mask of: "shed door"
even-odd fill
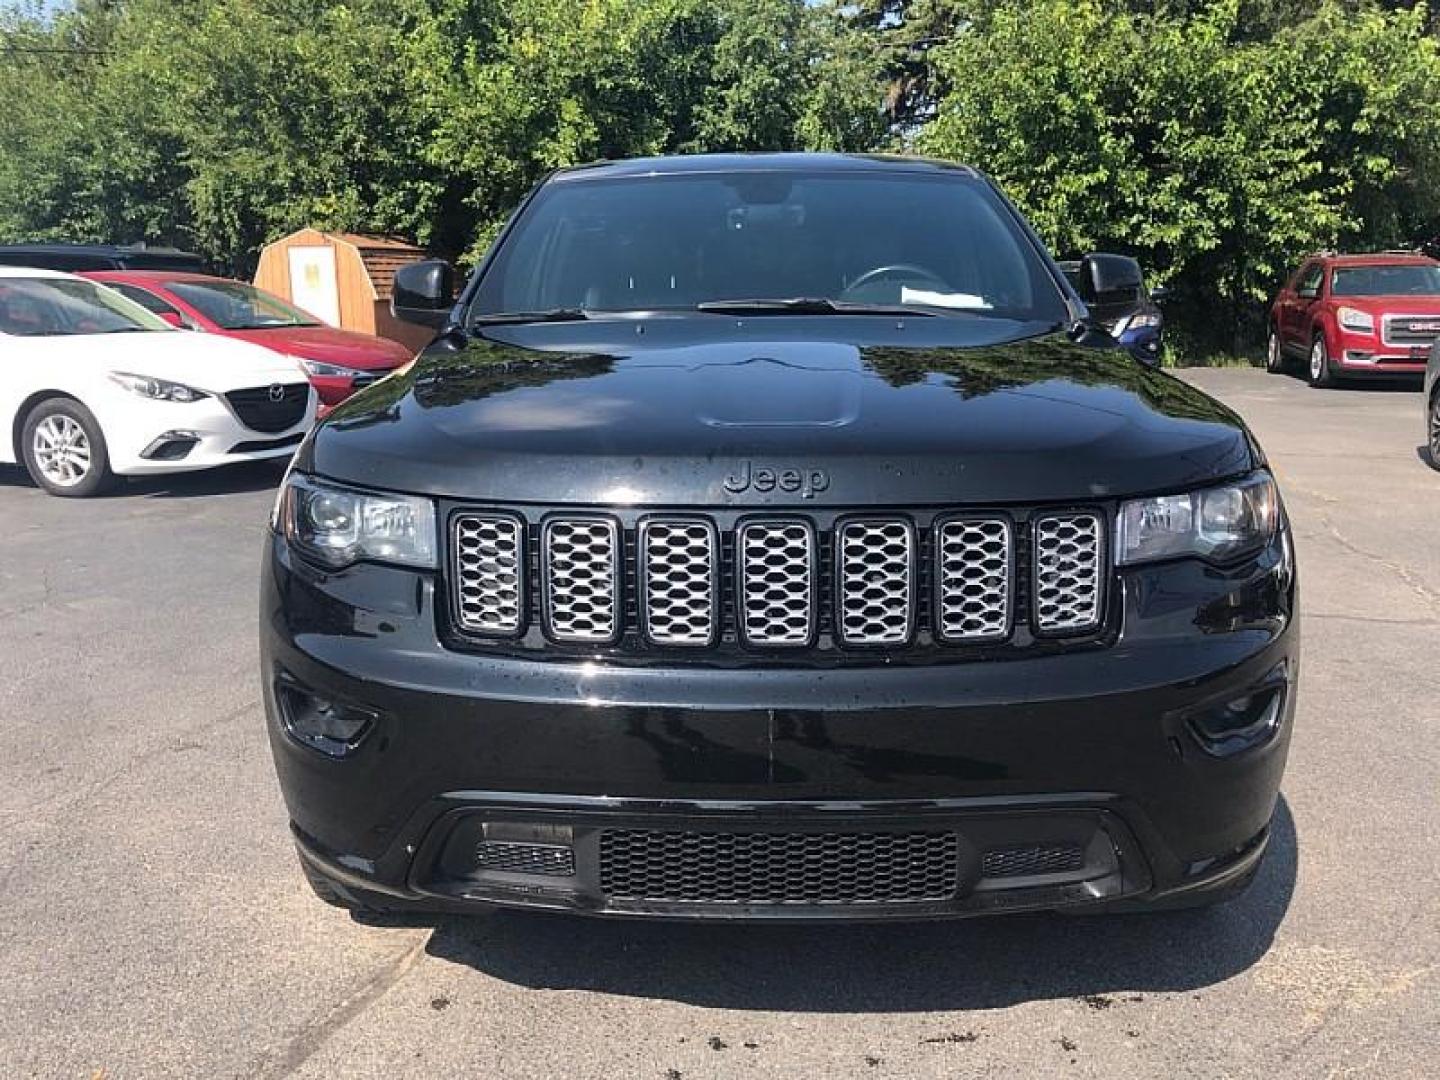
[[[340,326],[340,307],[335,252],[331,246],[295,246],[288,248],[291,299],[293,303],[332,326]]]

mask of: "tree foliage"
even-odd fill
[[[77,0],[58,14],[36,0],[0,8],[0,238],[177,242],[243,274],[264,242],[299,226],[402,233],[448,255],[474,260],[523,195],[551,168],[592,159],[710,150],[907,148],[970,162],[994,174],[1062,256],[1103,248],[1132,252],[1175,293],[1171,325],[1204,348],[1239,348],[1258,337],[1261,302],[1302,253],[1323,246],[1389,247],[1440,233],[1440,66],[1432,16],[1422,4],[1368,0]]]
[[[1060,255],[1107,248],[1135,253],[1160,282],[1174,284],[1181,327],[1207,347],[1239,348],[1258,335],[1261,303],[1302,253],[1327,246],[1386,247],[1426,235],[1440,216],[1440,60],[1422,8],[1393,11],[1322,1],[1297,22],[1264,31],[1275,10],[1226,0],[1201,5],[1119,5],[1090,0],[1037,0],[990,5],[962,35],[938,49],[936,63],[948,86],[937,118],[916,140],[926,152],[973,162],[997,177]]]

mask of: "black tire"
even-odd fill
[[[1428,423],[1427,440],[1430,467],[1440,470],[1440,385],[1438,385],[1431,398]]]
[[[51,398],[37,404],[26,417],[22,430],[21,442],[22,458],[32,479],[49,493],[60,497],[83,498],[100,494],[112,485],[115,477],[109,466],[107,447],[99,423],[85,406],[72,398]],[[57,450],[57,439],[69,439]]]
[[[1326,343],[1323,334],[1315,334],[1307,361],[1307,373],[1310,385],[1317,388],[1334,388],[1338,383],[1332,371]]]
[[[1288,360],[1285,355],[1281,341],[1275,328],[1272,326],[1267,334],[1266,370],[1271,373],[1278,374],[1284,373],[1288,367]]]

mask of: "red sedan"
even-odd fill
[[[1272,309],[1267,342],[1267,367],[1272,371],[1282,371],[1291,357],[1304,358],[1310,383],[1316,386],[1329,386],[1344,378],[1367,375],[1424,374],[1431,345],[1440,335],[1440,263],[1421,255],[1389,253],[1364,255],[1319,254],[1306,259],[1278,294]]]
[[[321,417],[354,392],[410,360],[412,355],[404,345],[375,336],[331,327],[280,298],[244,282],[192,273],[157,271],[93,271],[82,275],[103,283],[144,306],[173,325],[243,339],[292,357],[300,364],[318,393]]]

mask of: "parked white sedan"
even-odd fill
[[[309,383],[294,361],[267,349],[233,339],[178,330],[111,289],[72,275],[36,269],[0,267],[0,425],[0,463],[23,463],[35,481],[54,495],[81,497],[101,492],[116,475],[190,471],[241,461],[289,456],[314,422],[316,402]]]

